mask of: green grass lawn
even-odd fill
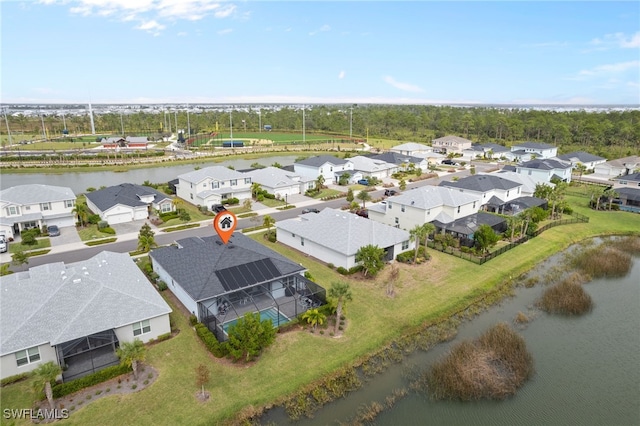
[[[37,244],[31,245],[27,245],[17,242],[13,242],[9,243],[9,253],[15,253],[19,251],[24,251],[24,252],[33,250],[37,250],[51,247],[50,237],[41,237],[36,239]]]
[[[332,196],[337,195],[342,193],[343,192],[337,190],[328,188],[324,188],[318,193],[313,195],[312,198],[316,199],[320,199],[320,198]]]
[[[640,215],[624,212],[595,212],[586,208],[586,197],[566,197],[575,210],[590,217],[590,222],[555,227],[483,265],[479,265],[430,249],[431,261],[421,265],[401,265],[395,298],[387,298],[385,291],[389,269],[383,270],[375,280],[365,280],[343,276],[312,258],[279,243],[265,243],[261,232],[250,236],[305,267],[320,285],[328,288],[335,281],[349,281],[354,297],[347,310],[347,325],[343,337],[336,339],[306,332],[292,332],[278,335],[276,342],[252,365],[224,363],[211,357],[204,349],[184,316],[174,311],[172,321],[181,332],[172,339],[150,347],[147,361],[159,371],[158,381],[140,393],[106,397],[90,404],[73,414],[64,424],[79,424],[121,425],[124,418],[128,424],[145,425],[168,424],[218,424],[241,411],[271,403],[284,396],[289,395],[338,368],[355,363],[358,359],[423,324],[437,321],[463,308],[498,285],[525,272],[542,260],[574,243],[595,235],[640,232]],[[1,408],[27,408],[31,399],[27,384],[21,383],[2,388]],[[195,369],[202,362],[211,370],[211,380],[205,388],[212,394],[209,402],[201,403],[196,400]]]
[[[76,228],[80,237],[81,241],[88,241],[105,238],[113,237],[116,235],[101,232],[95,224],[88,224],[84,227]]]
[[[286,204],[284,200],[283,200],[264,198],[260,203],[268,207],[272,208],[284,206]]]

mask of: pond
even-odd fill
[[[359,408],[377,402],[385,405],[385,399],[397,389],[409,389],[411,368],[425,368],[445,354],[455,344],[463,340],[473,340],[497,322],[507,322],[511,324],[518,313],[522,312],[532,319],[526,326],[513,326],[525,339],[534,360],[536,373],[514,396],[503,401],[480,401],[476,402],[434,401],[422,394],[411,391],[403,398],[398,399],[392,407],[383,411],[375,420],[376,425],[530,425],[565,425],[569,424],[636,425],[640,423],[640,259],[635,257],[630,273],[623,278],[609,279],[598,279],[583,285],[595,303],[594,311],[583,316],[569,317],[544,313],[535,308],[534,304],[545,288],[539,284],[532,288],[518,287],[515,295],[461,326],[454,341],[438,345],[427,352],[419,351],[409,356],[400,364],[393,365],[384,372],[370,379],[362,388],[335,402],[329,404],[315,413],[314,418],[296,421],[296,425],[331,425],[352,420]],[[262,420],[262,424],[293,424],[280,407],[267,413]],[[542,277],[559,260],[557,256],[540,264],[532,273]]]

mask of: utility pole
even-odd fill
[[[303,134],[303,144],[306,143],[306,138],[305,131],[306,133],[305,124],[305,107],[304,104],[302,108],[303,118],[303,130],[302,128]]]
[[[12,144],[12,138],[8,121],[7,115],[6,108],[3,109],[4,115],[4,117],[7,129],[8,136],[9,148],[11,148]]]
[[[93,113],[91,102],[89,102],[89,112],[91,127],[92,135],[95,135],[95,127]]]
[[[40,113],[42,126],[43,137],[43,141],[46,141],[47,137],[46,136],[46,131],[43,116],[42,112]]]
[[[187,119],[188,135],[189,140],[191,137],[190,121],[189,112],[189,107],[187,104]]]
[[[352,139],[352,119],[353,107],[354,106],[350,107],[350,139]]]

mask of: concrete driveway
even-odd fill
[[[157,227],[154,226],[149,220],[145,219],[146,220],[140,220],[123,223],[110,225],[116,232],[116,236],[119,236],[125,234],[135,233],[139,233],[142,226],[146,223],[150,225],[152,230],[157,231]]]
[[[60,236],[50,237],[51,246],[53,247],[72,243],[76,243],[81,242],[79,235],[75,227],[64,227],[60,228]]]

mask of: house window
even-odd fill
[[[193,199],[193,195],[191,192],[190,197],[190,199],[194,200]]]
[[[215,181],[210,185],[212,185],[212,189],[218,189],[219,187],[219,182]]]
[[[508,197],[510,192],[511,191],[507,191],[506,196]]]
[[[292,235],[290,236],[295,237],[295,234],[293,233],[290,234]]]
[[[399,223],[399,218],[397,217],[395,217],[395,224],[398,225]]]
[[[473,209],[477,208],[476,207],[476,203],[474,200],[473,205]]]
[[[301,245],[304,246],[304,237],[301,237]]]
[[[40,208],[42,211],[46,211],[51,209],[51,207],[50,203],[42,203],[40,204]]]
[[[458,206],[457,209],[457,213],[460,213],[460,206]]]
[[[70,208],[74,207],[75,204],[75,200],[65,200],[65,208]]]
[[[622,180],[621,179],[620,184],[625,185],[629,184],[628,183],[626,180]]]
[[[28,206],[24,206],[24,208],[26,211],[30,211],[31,209],[31,207],[27,205]]]
[[[392,209],[392,203],[389,202],[387,203],[388,209]]]
[[[409,241],[407,240],[402,242],[402,250],[407,250],[409,247]]]
[[[252,182],[251,183],[251,178],[245,178],[244,181],[245,184],[251,184]]]
[[[138,322],[133,324],[133,335],[136,336],[143,334],[148,333],[151,331],[149,320],[143,320],[145,321]]]
[[[404,212],[405,212],[405,206],[403,206],[405,205],[401,206],[401,211]]]
[[[202,187],[205,188],[206,188],[207,185],[206,182],[203,182],[203,183]]]
[[[167,203],[165,203],[161,205],[161,212],[170,212],[171,210],[171,204]]]
[[[8,215],[15,215],[19,214],[19,210],[17,206],[9,206],[7,209]]]
[[[190,183],[190,188],[193,188],[193,183]]]
[[[237,181],[238,180],[235,179],[231,180],[231,186],[237,186]]]
[[[19,367],[32,363],[39,361],[41,359],[40,356],[38,347],[33,347],[28,349],[20,351],[15,353],[17,365]]]

